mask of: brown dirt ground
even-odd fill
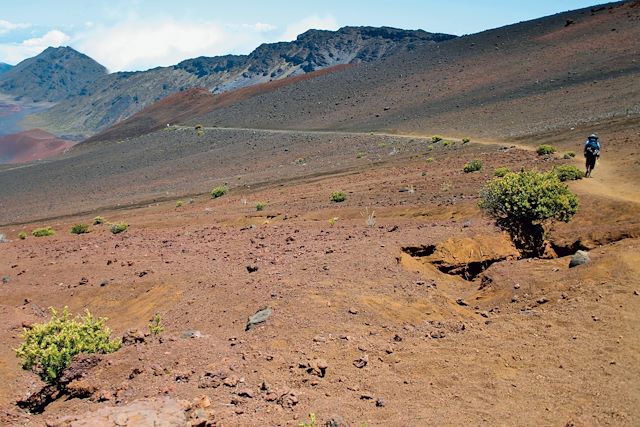
[[[63,217],[48,223],[59,231],[56,236],[1,244],[0,271],[11,279],[0,288],[0,419],[4,425],[41,425],[58,417],[160,395],[189,399],[205,394],[210,397],[216,421],[222,425],[295,425],[312,412],[323,422],[338,414],[351,425],[588,425],[633,426],[640,420],[640,303],[638,275],[640,271],[640,204],[634,186],[611,186],[609,180],[637,178],[637,172],[617,168],[634,147],[623,144],[638,128],[615,126],[608,131],[612,149],[607,147],[592,180],[570,184],[580,197],[581,209],[572,223],[553,226],[552,239],[562,249],[578,243],[591,250],[592,263],[568,270],[568,258],[513,260],[496,263],[474,281],[443,273],[420,257],[401,252],[404,246],[434,245],[452,238],[499,238],[500,232],[477,208],[478,189],[497,166],[549,168],[561,160],[539,158],[527,148],[528,141],[456,144],[448,149],[439,148],[433,162],[425,162],[426,152],[339,173],[236,190],[217,200],[201,194],[176,209],[175,199],[128,209],[106,209],[100,212],[110,220],[124,220],[132,226],[125,234],[113,235],[103,226],[93,226],[89,234],[76,236],[67,232],[73,223],[90,221],[91,215]],[[144,329],[155,312],[161,313],[166,329],[161,340],[128,347],[106,357],[84,380],[100,392],[115,395],[106,402],[75,398],[57,400],[42,415],[29,415],[13,404],[41,386],[38,376],[21,370],[12,349],[19,345],[22,325],[47,320],[47,307],[68,305],[73,312],[89,311],[106,317],[116,336],[133,327]],[[240,381],[237,387],[198,388],[199,378],[210,369],[220,369]],[[273,390],[294,392],[299,401],[292,409],[267,400],[259,385],[265,380]],[[245,332],[245,319],[266,304],[275,312],[264,324]],[[329,364],[324,378],[311,375],[298,365],[319,358]],[[462,164],[475,156],[486,164],[479,174],[463,174]],[[348,193],[345,203],[330,203],[329,193],[340,189]],[[575,149],[576,140],[568,136],[557,144],[562,150]],[[376,225],[368,228],[361,213],[375,211]],[[0,231],[12,238],[21,227],[7,226]],[[352,363],[366,354],[369,364],[360,369]],[[182,338],[189,329],[201,331],[201,338]],[[236,396],[240,389],[251,389],[253,398]],[[255,211],[257,201],[268,202],[265,211]],[[246,266],[258,266],[257,272],[248,273]],[[399,191],[412,185],[415,192]],[[468,248],[460,246],[460,259]],[[27,230],[43,223],[24,225]]]

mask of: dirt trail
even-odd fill
[[[580,180],[572,183],[571,187],[581,193],[585,193],[617,200],[635,203],[640,203],[640,188],[621,177],[621,173],[615,166],[617,158],[598,160],[594,174],[592,178]],[[321,131],[270,129],[238,128],[208,127],[204,129],[217,130],[237,130],[276,133],[325,134],[340,135],[371,135],[430,140],[432,136],[417,133],[401,134],[403,133],[366,132]],[[535,151],[536,147],[531,145],[504,141],[472,138],[472,144],[509,146],[528,151]],[[583,169],[582,156],[577,156],[574,162],[579,169]],[[444,139],[458,142],[462,141],[456,138],[444,137]]]

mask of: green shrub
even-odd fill
[[[199,137],[203,137],[205,134],[206,133],[202,130],[198,130],[197,132],[197,136]]]
[[[573,180],[578,180],[584,178],[584,172],[580,170],[576,167],[572,165],[562,165],[554,168],[553,171],[558,177],[562,182]]]
[[[466,137],[464,138],[462,138],[462,143],[465,144],[469,143],[470,142],[470,138]]]
[[[256,205],[256,211],[263,211],[267,204],[264,202],[258,202]]]
[[[482,169],[482,162],[479,160],[475,159],[465,164],[463,169],[465,173],[469,173],[478,171]]]
[[[563,157],[565,159],[570,159],[575,157],[576,155],[576,153],[572,151],[568,151],[570,152],[565,153]]]
[[[33,230],[32,231],[32,235],[35,237],[40,237],[51,236],[55,234],[55,231],[51,228],[53,227],[40,227],[42,228],[37,228]]]
[[[214,187],[211,191],[211,194],[212,198],[218,198],[228,193],[228,187],[224,186],[216,186],[218,187]]]
[[[183,206],[183,201],[181,200],[177,201],[176,202],[176,208],[179,208]]]
[[[527,256],[539,256],[544,253],[545,243],[545,234],[544,225],[546,221],[553,220],[568,222],[577,213],[578,203],[577,198],[559,178],[554,172],[540,173],[533,171],[522,171],[517,173],[510,173],[501,178],[494,178],[485,185],[481,191],[481,198],[480,207],[497,220],[498,225],[509,232],[516,246]]]
[[[430,163],[434,161],[434,158],[432,157],[428,157],[430,158],[426,158],[425,161],[428,163]]]
[[[27,233],[23,231],[22,231],[17,234],[19,235],[17,235],[20,240],[25,240],[27,237]]]
[[[201,124],[196,124],[194,128],[195,128],[196,131],[198,131],[203,129],[203,125]]]
[[[338,202],[336,203],[342,202],[346,200],[346,195],[344,192],[340,191],[336,191],[331,194],[330,200],[333,202]]]
[[[111,226],[110,231],[114,234],[118,234],[127,230],[129,226],[127,223],[113,223],[115,224],[111,224]]]
[[[88,232],[89,228],[90,227],[86,224],[76,224],[72,226],[71,230],[70,230],[72,234],[83,234]]]
[[[309,422],[300,422],[298,426],[301,427],[317,427],[317,423],[315,414],[310,412],[309,417],[310,418]]]
[[[511,172],[509,168],[505,167],[499,167],[495,169],[494,174],[495,177],[504,177],[507,173]]]
[[[16,351],[17,356],[22,360],[22,368],[36,372],[44,381],[50,384],[55,384],[64,370],[69,366],[73,357],[78,354],[110,353],[119,349],[121,344],[119,340],[110,340],[110,330],[105,325],[106,319],[100,318],[96,319],[87,311],[85,316],[72,319],[66,306],[61,316],[55,309],[51,308],[52,316],[49,322],[42,324],[36,324],[29,330],[25,330],[23,334],[24,342]]]
[[[550,155],[556,152],[556,148],[551,145],[547,144],[543,144],[538,147],[536,151],[538,155]]]
[[[106,219],[104,217],[100,216],[96,216],[94,219],[94,225],[98,225],[102,224],[106,222]]]
[[[156,336],[160,334],[160,333],[164,331],[164,327],[161,323],[162,319],[159,313],[156,313],[152,320],[150,322],[148,326],[149,328],[149,332],[152,336]]]
[[[442,145],[444,146],[448,146],[452,144],[452,142],[448,140],[444,140],[446,141],[443,141]]]
[[[436,143],[440,141],[442,141],[443,137],[439,135],[435,135],[431,137],[431,142]]]

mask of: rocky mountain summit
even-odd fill
[[[451,39],[453,35],[428,33],[421,30],[404,30],[386,27],[345,27],[335,31],[309,30],[293,41],[263,44],[248,55],[228,55],[216,57],[202,57],[186,60],[174,66],[157,68],[140,72],[119,72],[106,75],[101,66],[70,48],[48,49],[40,55],[22,63],[0,78],[0,92],[40,100],[59,102],[56,106],[31,118],[27,123],[33,127],[43,128],[57,134],[89,136],[128,117],[154,102],[171,94],[199,86],[218,93],[315,71],[337,65],[376,61],[400,51],[410,51],[418,47]],[[64,64],[65,56],[71,60]],[[82,72],[70,73],[79,68]]]

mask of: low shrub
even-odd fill
[[[176,208],[179,208],[183,206],[183,201],[181,200],[177,201],[176,202]]]
[[[156,313],[152,320],[150,322],[148,326],[150,335],[154,336],[158,335],[164,331],[164,327],[161,323],[162,319],[159,313]]]
[[[552,220],[567,222],[574,216],[578,208],[578,199],[559,178],[554,172],[541,173],[523,170],[517,173],[510,173],[501,178],[494,178],[483,187],[480,194],[481,198],[480,207],[497,220],[498,225],[509,232],[516,246],[522,251],[524,256],[540,256],[544,253],[545,243],[545,222]]]
[[[256,205],[256,211],[263,211],[265,208],[267,204],[264,202],[258,202]]]
[[[425,161],[428,163],[430,163],[434,161],[434,158],[432,157],[428,157],[430,158],[426,158]]]
[[[205,132],[201,130],[198,130],[197,132],[197,136],[199,137],[203,137],[205,134]]]
[[[443,141],[442,145],[444,146],[448,146],[452,144],[452,141],[446,140],[444,141]]]
[[[127,223],[113,223],[115,224],[111,224],[111,226],[110,231],[114,234],[118,234],[127,230],[129,226]]]
[[[570,152],[565,153],[563,157],[565,159],[570,159],[575,157],[576,155],[576,153],[572,151],[568,151]]]
[[[435,135],[431,137],[431,142],[436,143],[443,140],[443,137],[439,135]]]
[[[105,325],[106,318],[95,318],[87,311],[85,316],[72,319],[66,307],[60,316],[55,309],[51,308],[52,316],[48,323],[34,324],[32,328],[23,332],[24,341],[16,351],[16,355],[22,360],[22,368],[36,372],[46,383],[55,384],[64,370],[69,366],[73,357],[78,354],[110,353],[118,350],[122,343],[117,340],[110,340],[110,330]]]
[[[576,167],[572,165],[562,165],[554,168],[553,171],[558,177],[562,182],[574,180],[578,180],[584,178],[584,172],[580,170]]]
[[[194,128],[195,128],[196,131],[198,131],[203,129],[203,125],[201,124],[196,124]]]
[[[463,169],[465,173],[469,173],[478,171],[482,169],[482,162],[479,160],[475,159],[465,164]]]
[[[81,234],[88,233],[89,229],[89,226],[86,224],[76,224],[72,226],[71,230],[70,230],[72,234]]]
[[[228,187],[224,186],[216,186],[211,190],[211,194],[212,198],[217,198],[221,197],[226,194],[227,194],[228,190]]]
[[[509,168],[505,167],[499,167],[495,169],[494,174],[495,177],[504,177],[507,173],[511,172]]]
[[[94,219],[94,225],[98,225],[102,224],[106,222],[106,219],[104,217],[100,216],[96,216]]]
[[[554,146],[547,144],[542,144],[536,149],[537,154],[542,156],[545,155],[550,155],[556,152],[556,148]]]
[[[465,144],[469,143],[470,142],[470,138],[464,137],[466,138],[462,138],[462,143]]]
[[[55,234],[55,231],[50,226],[48,227],[43,227],[32,230],[32,235],[35,237],[40,237],[51,236]]]
[[[27,237],[27,233],[23,231],[22,231],[17,234],[19,235],[17,235],[20,240],[25,240]]]
[[[344,192],[340,191],[336,191],[331,194],[330,200],[333,202],[338,202],[336,203],[342,202],[346,200],[346,195]]]

